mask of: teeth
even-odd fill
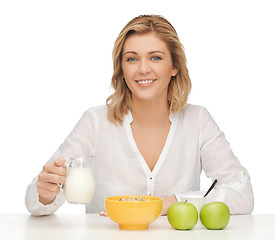
[[[147,84],[153,82],[153,80],[141,80],[143,81],[138,81],[138,83],[143,84]]]

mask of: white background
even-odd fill
[[[0,3],[0,153],[1,160],[0,171],[0,213],[27,213],[24,203],[25,188],[39,172],[43,165],[59,146],[70,132],[85,110],[90,107],[105,104],[105,100],[111,92],[110,81],[112,74],[112,60],[111,53],[115,39],[124,25],[135,16],[142,14],[159,14],[164,16],[174,25],[185,48],[188,62],[188,66],[193,86],[189,102],[205,106],[224,132],[235,154],[250,173],[255,196],[255,213],[275,213],[274,141],[275,126],[274,101],[274,89],[275,75],[274,71],[275,45],[274,27],[275,19],[273,1],[262,0],[254,1],[235,0],[227,1],[218,0],[198,1],[160,1],[144,0],[132,1],[91,1],[27,0],[23,1],[3,0]],[[65,204],[58,212],[84,212],[84,207]],[[206,189],[210,184],[210,180],[202,176],[202,188]]]

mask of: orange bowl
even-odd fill
[[[139,196],[147,201],[120,201],[121,197],[122,198],[128,199],[126,198],[137,197],[132,195],[130,196],[117,196],[107,197],[105,200],[105,208],[108,215],[110,219],[119,224],[120,229],[135,230],[143,230],[148,229],[149,224],[153,222],[160,216],[162,209],[163,203],[163,199],[159,197],[151,196]]]

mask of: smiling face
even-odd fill
[[[128,86],[132,93],[132,99],[133,103],[136,101],[160,101],[165,100],[167,103],[167,97],[168,85],[172,76],[176,75],[178,71],[173,66],[171,55],[166,43],[154,34],[154,33],[139,34],[135,33],[127,37],[125,41],[122,56],[122,66],[123,76]]]

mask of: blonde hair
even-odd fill
[[[186,59],[184,49],[174,28],[166,19],[158,15],[141,15],[131,20],[121,31],[115,42],[113,50],[113,68],[114,70],[111,85],[114,89],[114,93],[107,98],[106,103],[108,107],[108,112],[107,116],[110,121],[114,123],[122,123],[125,115],[132,110],[131,92],[123,78],[122,63],[122,53],[125,41],[128,36],[133,33],[142,34],[152,32],[165,41],[170,51],[173,64],[173,67],[178,70],[177,76],[172,77],[168,86],[168,102],[171,113],[177,113],[185,106],[191,89],[191,83],[186,63]]]

